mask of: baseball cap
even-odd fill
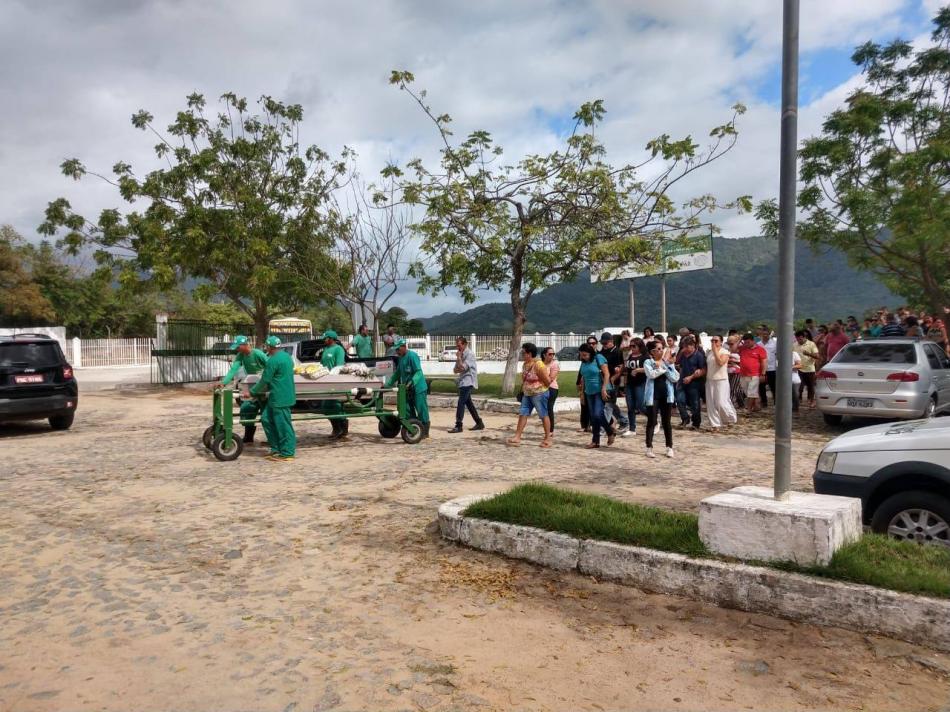
[[[236,336],[233,342],[230,346],[229,350],[235,351],[239,346],[249,343],[249,337],[242,335],[238,335],[240,336]]]
[[[407,344],[406,340],[402,338],[400,338],[394,343],[392,348],[396,349]]]
[[[324,332],[323,331],[322,338],[327,340],[328,338],[336,340],[339,338],[337,332],[331,329]]]
[[[271,347],[275,347],[280,346],[281,340],[276,335],[268,336],[264,343],[265,346]]]

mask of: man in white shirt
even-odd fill
[[[759,388],[760,402],[762,407],[768,407],[767,389],[772,392],[773,402],[776,394],[776,378],[777,358],[776,354],[777,342],[770,328],[763,323],[758,329],[759,341],[759,345],[765,349],[767,356],[767,367],[765,380],[760,381]]]

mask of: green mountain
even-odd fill
[[[667,279],[668,328],[688,327],[709,331],[743,327],[762,322],[774,323],[777,311],[778,245],[775,240],[762,237],[735,239],[715,237],[713,269],[670,275]],[[796,320],[812,317],[821,322],[853,315],[860,317],[866,310],[883,305],[894,306],[903,302],[870,275],[852,269],[843,254],[836,251],[817,252],[801,242],[796,251]],[[586,332],[606,326],[626,325],[629,321],[627,282],[591,283],[586,271],[574,282],[555,285],[535,295],[529,303],[526,332]],[[511,326],[510,306],[505,302],[483,304],[461,313],[443,313],[423,320],[427,331],[434,333],[497,333],[509,331]],[[639,331],[645,326],[660,327],[660,277],[645,277],[636,279],[636,325]]]

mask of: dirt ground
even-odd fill
[[[300,424],[298,458],[293,464],[266,462],[259,447],[231,463],[218,463],[198,442],[211,410],[207,396],[168,392],[85,396],[72,431],[54,434],[41,424],[0,426],[0,709],[5,710],[459,710],[506,709],[557,710],[673,709],[678,710],[943,710],[950,705],[950,657],[900,642],[728,610],[560,573],[458,547],[440,540],[434,523],[437,504],[458,495],[499,491],[516,482],[538,479],[642,502],[693,511],[702,497],[739,484],[771,484],[772,457],[767,418],[746,422],[728,434],[676,432],[676,459],[645,460],[641,438],[619,439],[613,448],[587,452],[575,418],[563,418],[554,449],[542,451],[534,425],[521,448],[504,447],[514,417],[490,414],[485,432],[449,436],[450,411],[434,410],[432,439],[417,447],[379,437],[371,419],[353,420],[348,442],[330,444],[326,423]],[[815,456],[828,436],[809,413],[794,440],[794,485],[807,490]]]

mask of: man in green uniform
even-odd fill
[[[359,328],[358,333],[352,340],[350,344],[355,350],[358,358],[373,358],[374,352],[373,341],[366,324],[361,324]]]
[[[236,337],[230,347],[230,351],[236,351],[235,359],[230,369],[218,384],[222,387],[226,386],[234,379],[241,368],[249,375],[260,373],[264,369],[267,359],[266,354],[259,349],[251,347],[250,339],[246,336],[241,335]],[[260,405],[256,399],[241,402],[240,411],[240,420],[251,423],[245,425],[243,444],[252,444],[256,430],[255,422],[260,411]]]
[[[333,330],[327,330],[322,334],[325,344],[321,357],[321,363],[327,370],[345,364],[346,355],[344,349],[338,342],[338,334]],[[335,440],[344,437],[348,431],[348,422],[344,419],[335,418],[331,419],[332,435]],[[336,415],[343,412],[342,403],[334,400],[326,400],[324,404],[324,413],[328,415]]]
[[[429,437],[430,419],[427,403],[427,385],[422,371],[420,359],[416,353],[407,349],[406,339],[399,339],[394,343],[395,354],[398,358],[395,371],[386,384],[388,388],[398,382],[407,386],[407,402],[410,417],[415,417],[423,423],[423,438]]]
[[[296,401],[294,378],[294,364],[290,355],[278,348],[281,342],[278,337],[271,335],[264,342],[269,357],[259,380],[250,390],[252,396],[262,396],[267,393],[261,416],[261,422],[268,439],[271,450],[268,459],[287,462],[293,460],[295,455],[296,439],[291,417],[291,409]]]

